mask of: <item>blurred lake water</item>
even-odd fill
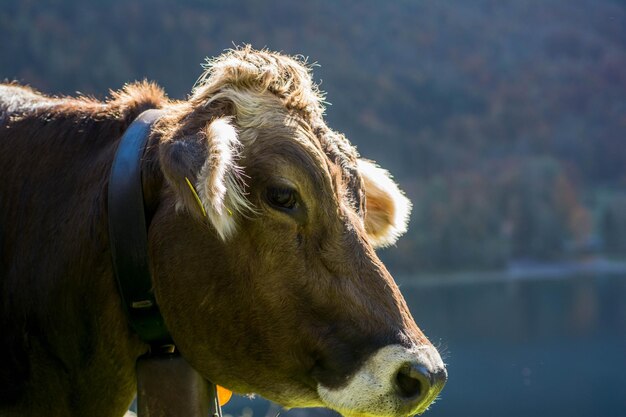
[[[419,326],[440,350],[448,367],[449,379],[439,401],[424,415],[433,417],[440,416],[556,417],[626,417],[626,274],[553,275],[548,277],[514,278],[510,275],[490,276],[481,280],[430,280],[404,279],[401,289]],[[235,397],[224,409],[224,413],[234,416],[275,417],[280,410],[280,416],[303,417],[331,415],[329,411],[321,409],[297,409],[285,411],[264,400]]]

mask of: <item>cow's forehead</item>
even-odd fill
[[[275,115],[264,119],[273,121],[270,125],[254,126],[247,124],[248,128],[241,132],[244,137],[244,149],[248,144],[253,161],[271,167],[272,163],[267,160],[274,158],[286,160],[298,169],[304,171],[313,182],[315,186],[327,188],[335,194],[338,200],[346,202],[358,212],[362,212],[364,204],[361,179],[357,169],[357,153],[355,149],[343,135],[329,129],[321,119],[313,121],[307,120],[297,113],[281,110],[282,115]]]
[[[209,106],[224,99],[232,103],[236,122],[241,131],[241,137],[244,149],[248,146],[254,147],[256,152],[265,152],[263,146],[272,146],[272,137],[279,142],[288,138],[302,145],[302,151],[310,154],[317,163],[312,169],[324,169],[328,174],[331,186],[340,199],[347,199],[357,211],[361,211],[364,204],[361,189],[361,182],[356,163],[358,155],[355,149],[343,135],[332,130],[325,123],[322,110],[316,106],[293,106],[291,102],[280,97],[270,91],[257,91],[253,89],[228,86],[213,95],[203,106]],[[258,142],[263,142],[261,147]]]

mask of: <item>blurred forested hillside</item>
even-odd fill
[[[218,55],[223,49],[242,43],[308,56],[310,62],[319,62],[314,74],[332,104],[327,111],[329,123],[334,129],[345,132],[363,155],[376,160],[393,172],[415,204],[410,232],[394,249],[382,252],[392,270],[410,272],[427,270],[497,268],[519,259],[550,261],[600,254],[626,256],[626,1],[611,0],[447,0],[236,1],[166,0],[52,1],[2,0],[0,10],[0,79],[17,80],[51,94],[71,94],[77,91],[101,97],[129,81],[146,78],[159,82],[172,97],[184,98],[200,73],[203,57]]]

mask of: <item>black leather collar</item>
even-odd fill
[[[151,109],[144,112],[135,119],[121,138],[111,170],[108,188],[108,210],[109,236],[115,275],[127,317],[131,326],[141,339],[156,348],[173,343],[155,300],[148,260],[147,229],[141,173],[141,166],[146,144],[152,125],[162,114],[162,110]]]

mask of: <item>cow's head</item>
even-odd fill
[[[211,62],[189,100],[178,105],[160,125],[159,160],[166,179],[160,204],[150,230],[150,248],[157,299],[170,332],[183,356],[205,377],[237,392],[255,392],[286,406],[325,406],[350,416],[404,416],[423,411],[440,392],[447,375],[439,354],[417,327],[395,283],[373,249],[391,244],[405,231],[411,205],[387,173],[372,162],[360,159],[345,137],[329,129],[323,121],[321,99],[304,64],[287,56],[244,48],[230,52]]]

